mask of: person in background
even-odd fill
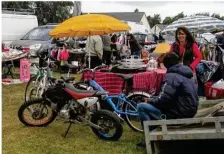
[[[217,43],[221,45],[220,46],[224,49],[224,30],[221,35],[216,36],[217,39]]]
[[[59,52],[57,56],[57,60],[60,61],[61,66],[65,65],[65,64],[67,61],[69,57],[68,45],[65,43],[64,43],[62,48]]]
[[[113,56],[113,60],[112,58],[113,62],[115,60],[119,60],[120,58],[119,53],[120,47],[121,49],[121,44],[119,43],[120,39],[118,39],[118,37],[115,33],[111,38],[111,45],[110,45]],[[122,38],[121,35],[120,38]]]
[[[175,34],[176,43],[175,41],[171,46],[170,50],[171,52],[175,52],[180,58],[180,60],[183,65],[188,65],[186,66],[190,67],[193,72],[193,78],[195,82],[196,85],[198,85],[196,73],[195,67],[199,64],[202,59],[202,54],[198,47],[198,46],[194,38],[190,32],[186,27],[178,27]]]
[[[198,47],[194,38],[191,34],[187,28],[183,27],[178,27],[175,34],[176,43],[175,41],[171,46],[170,51],[174,52],[180,57],[180,61],[185,65],[189,66],[193,72],[194,73],[195,73],[195,69],[197,65],[198,65],[202,58],[202,54]]]
[[[60,72],[62,73],[66,72],[66,66],[65,66],[68,62],[69,55],[69,51],[67,43],[64,43],[62,49],[58,51],[57,58],[57,59],[60,63]]]
[[[163,59],[165,55],[165,53],[161,54],[157,59],[158,67],[160,69],[166,69],[163,63]]]
[[[157,43],[159,40],[158,36],[155,34],[153,34],[154,39],[154,43],[155,41]]]
[[[86,64],[88,68],[89,66],[89,51],[90,53],[90,68],[94,68],[94,67],[102,65],[102,61],[103,49],[103,45],[101,37],[98,35],[93,35],[95,36],[91,36],[87,38],[86,46],[86,50],[87,54],[86,55],[87,62]]]
[[[146,103],[141,103],[137,105],[137,109],[141,122],[148,120],[159,120],[164,118],[168,119],[172,119],[191,118],[197,113],[199,99],[198,98],[196,86],[191,78],[193,77],[193,73],[190,68],[179,63],[179,56],[173,52],[169,52],[164,56],[163,61],[164,66],[167,68],[167,73],[164,78],[161,90],[159,96],[149,98]],[[141,142],[136,145],[139,146],[145,146],[144,142]],[[151,130],[155,128],[150,128]]]
[[[129,42],[130,47],[131,51],[131,55],[135,55],[140,56],[142,48],[138,42],[137,41],[133,34],[127,34],[127,39]]]
[[[103,63],[109,66],[111,63],[111,37],[107,34],[103,35],[101,37],[103,45],[103,55],[102,59]]]
[[[165,40],[162,35],[160,31],[159,36],[159,42],[164,42]]]

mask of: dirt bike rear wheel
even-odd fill
[[[57,113],[53,111],[50,107],[50,104],[46,102],[45,101],[43,98],[39,98],[37,99],[33,99],[28,101],[21,105],[18,111],[18,117],[19,119],[24,125],[29,126],[34,126],[39,127],[46,126],[53,122],[55,119],[57,115]],[[26,115],[26,113],[31,114],[27,117],[24,115]],[[33,120],[35,121],[30,121]]]
[[[92,116],[90,120],[93,123],[103,128],[103,130],[99,130],[93,127],[91,127],[92,130],[95,134],[97,136],[101,139],[115,141],[119,140],[123,132],[123,128],[122,124],[120,120],[117,116],[117,115],[112,112],[111,112],[107,110],[100,110],[96,112],[92,115]],[[114,131],[111,135],[110,132],[113,128],[114,130]]]

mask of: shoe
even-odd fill
[[[142,141],[136,144],[137,147],[141,147],[146,148],[146,144],[145,141],[142,140]]]

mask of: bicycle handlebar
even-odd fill
[[[79,73],[81,73],[89,71],[93,73],[97,70],[101,68],[108,67],[107,65],[99,65],[101,66],[96,66],[96,67],[92,69],[88,68],[83,69],[78,72]]]
[[[31,65],[35,66],[38,70],[43,69],[47,69],[48,68],[50,64],[54,64],[55,62],[56,61],[51,61],[50,58],[50,56],[47,61],[47,66],[45,67],[41,67],[40,69],[39,65],[38,67],[36,63],[32,63]]]

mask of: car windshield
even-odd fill
[[[141,34],[134,34],[135,38],[138,40],[144,40],[146,36],[147,35]]]
[[[51,37],[49,36],[49,32],[53,29],[49,28],[36,28],[32,30],[25,35],[22,39],[23,40],[35,40],[46,41],[50,39]]]

